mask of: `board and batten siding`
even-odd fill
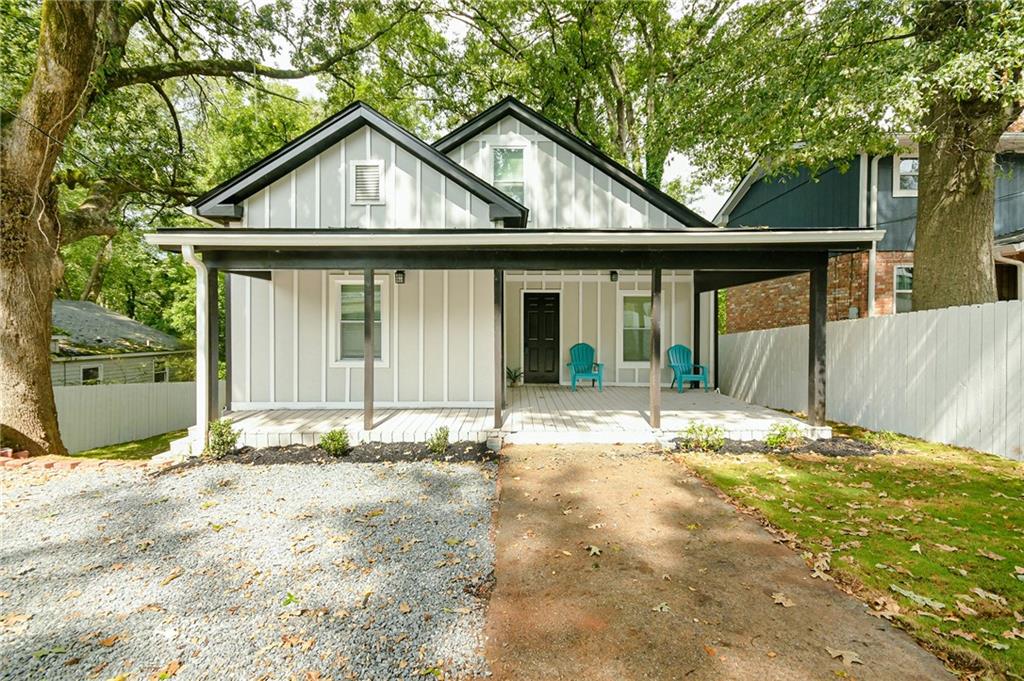
[[[619,367],[617,361],[621,332],[619,317],[620,292],[650,295],[650,273],[645,271],[619,271],[619,281],[611,282],[608,271],[511,271],[506,273],[505,306],[505,348],[507,366],[517,368],[523,367],[523,332],[522,301],[524,292],[560,292],[559,312],[560,383],[568,384],[569,349],[578,342],[585,342],[595,347],[597,361],[605,364],[604,381],[610,385],[649,385],[649,369]],[[685,271],[663,271],[662,322],[662,384],[669,385],[673,379],[664,354],[671,345],[680,344],[693,348],[693,286],[692,273]],[[710,325],[713,319],[708,312],[712,306],[710,295],[706,295],[702,303],[705,313],[702,325],[702,363],[713,373],[713,364],[709,361],[713,330]]]
[[[245,199],[242,228],[433,228],[459,229],[492,227],[486,203],[371,128],[364,126],[267,187]],[[384,164],[381,182],[382,203],[370,205],[354,204],[351,199],[352,162],[376,159]]]
[[[228,276],[231,293],[231,403],[234,410],[273,408],[360,408],[363,402],[363,370],[361,366],[331,366],[331,326],[338,323],[336,311],[330,308],[332,276],[349,276],[361,282],[362,272],[311,270],[273,270],[271,281],[245,276]],[[493,403],[493,279],[491,270],[406,271],[404,284],[395,284],[393,272],[376,272],[385,282],[389,309],[387,366],[377,366],[374,375],[374,398],[377,406],[487,406]]]
[[[530,212],[529,229],[682,229],[683,225],[588,162],[526,124],[510,116],[503,119],[448,153],[448,157],[490,184],[493,180],[493,162],[490,150],[494,147],[524,147],[524,201]]]

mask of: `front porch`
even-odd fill
[[[451,441],[484,441],[499,433],[504,443],[525,444],[594,443],[632,443],[655,442],[660,437],[672,437],[693,422],[721,426],[729,439],[762,439],[774,424],[794,424],[809,438],[830,438],[830,428],[810,425],[785,414],[713,392],[689,390],[681,394],[667,388],[661,391],[661,430],[651,428],[649,390],[645,387],[609,386],[602,393],[582,384],[575,394],[566,386],[529,385],[509,389],[502,430],[494,430],[494,410],[483,408],[376,408],[372,430],[364,429],[362,409],[335,409],[236,411],[226,415],[241,434],[239,444],[258,447],[316,443],[319,435],[333,429],[346,428],[354,442],[421,442],[443,425],[449,428]]]

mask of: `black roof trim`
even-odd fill
[[[501,228],[461,228],[457,230],[446,228],[363,228],[359,227],[305,228],[278,228],[270,227],[248,228],[226,227],[161,227],[154,230],[158,234],[354,234],[380,234],[384,235],[405,234],[437,235],[442,234],[451,234],[454,230],[459,234],[484,234],[502,232]],[[762,227],[738,227],[725,230],[719,226],[686,229],[687,233],[721,233],[726,231],[730,234],[786,232],[816,232],[820,231],[856,233],[874,231],[874,228],[847,227],[814,229],[810,228],[784,228],[774,229]],[[545,234],[557,235],[566,234],[661,234],[667,230],[655,229],[623,228],[617,229],[586,228],[552,228],[522,230],[530,235]]]
[[[507,96],[446,135],[434,142],[433,146],[443,153],[447,153],[464,142],[485,130],[501,119],[510,116],[533,128],[584,159],[687,227],[706,228],[716,228],[715,225],[647,181],[609,156],[592,144],[554,123],[538,112],[511,96]]]
[[[191,204],[201,216],[217,219],[234,216],[237,211],[231,208],[330,147],[360,127],[368,126],[488,204],[491,220],[504,220],[506,226],[526,226],[528,219],[528,209],[507,195],[480,179],[448,157],[363,102],[357,101],[318,124],[300,136],[194,200]]]

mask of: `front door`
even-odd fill
[[[524,381],[531,383],[557,383],[559,379],[559,295],[555,293],[532,293],[526,292],[524,296]]]

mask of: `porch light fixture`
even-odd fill
[[[617,271],[613,270],[611,271],[610,272],[610,281],[613,282],[617,282],[619,278],[619,275]]]
[[[396,270],[394,278],[396,284],[405,284],[405,270]]]

